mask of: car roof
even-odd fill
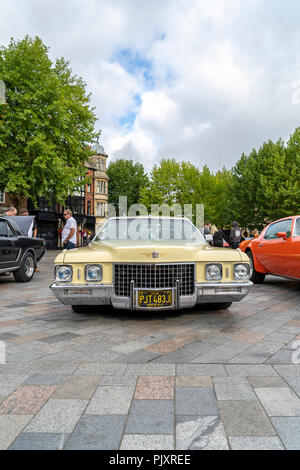
[[[292,215],[294,216],[289,216],[279,219],[273,221],[268,224],[269,225],[271,225],[278,222],[285,220],[292,219],[300,217],[300,215]]]

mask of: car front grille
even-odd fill
[[[174,288],[177,280],[179,280],[179,295],[194,295],[194,263],[189,263],[187,264],[114,264],[114,286],[116,295],[128,297],[130,296],[130,284],[133,279],[135,288],[156,289]]]

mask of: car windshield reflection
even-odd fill
[[[194,225],[187,219],[165,218],[149,218],[138,217],[134,218],[122,218],[110,219],[99,231],[93,241],[96,242],[101,242],[111,240],[131,240],[154,241],[187,241],[192,242],[205,243],[204,238]]]

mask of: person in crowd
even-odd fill
[[[35,217],[34,219],[33,232],[33,237],[37,237],[37,233],[38,229]],[[29,212],[28,209],[24,208],[20,210],[20,215],[23,216],[29,216]]]
[[[211,235],[213,236],[213,240],[211,244],[216,247],[223,247],[223,233],[221,229],[219,229],[214,225],[212,225],[211,228]]]
[[[32,237],[37,237],[37,229],[38,231],[37,225],[35,217],[34,219],[33,228]],[[20,215],[23,216],[29,216],[29,212],[28,209],[24,208],[23,207],[20,211]],[[35,272],[39,272],[38,273],[41,271],[37,268],[37,264],[35,264]]]
[[[204,225],[203,234],[205,238],[205,235],[207,235],[211,234],[211,224],[210,222],[206,222]]]
[[[75,248],[77,240],[77,225],[76,221],[72,216],[72,211],[69,209],[65,209],[63,214],[66,221],[66,222],[62,231],[62,241],[63,247],[67,249],[68,250]]]
[[[256,239],[259,235],[259,233],[258,229],[254,229],[253,232],[254,239],[255,237]]]
[[[17,214],[17,209],[15,207],[11,207],[3,214],[6,216],[16,216]]]
[[[249,237],[249,233],[246,229],[245,231],[244,229],[243,234],[244,239],[250,238]]]
[[[238,222],[234,221],[233,223],[232,221],[232,228],[229,235],[230,243],[231,248],[236,249],[239,247],[241,240],[242,236],[242,232],[239,226]]]

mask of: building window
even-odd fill
[[[104,202],[97,202],[97,216],[104,217],[105,217],[106,211],[106,203]]]
[[[87,215],[91,215],[91,201],[88,201],[87,204]]]
[[[105,171],[105,162],[102,158],[101,161],[101,171]]]
[[[0,203],[5,203],[5,192],[1,192],[0,190]]]
[[[91,193],[91,183],[87,184],[87,192],[90,193]]]

